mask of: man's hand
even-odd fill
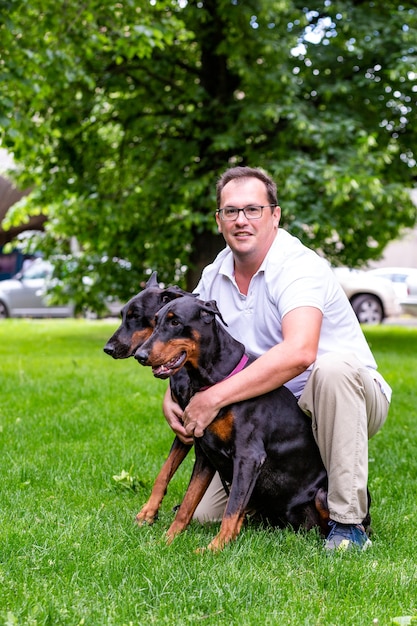
[[[170,427],[182,442],[186,444],[193,444],[193,436],[187,433],[183,423],[183,412],[180,406],[173,400],[170,389],[168,388],[163,401],[163,413]]]
[[[216,417],[220,409],[216,404],[213,398],[212,388],[199,392],[192,397],[183,414],[183,421],[187,434],[196,437],[203,437],[205,429]]]

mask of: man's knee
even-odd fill
[[[311,417],[315,415],[319,409],[323,411],[333,411],[335,404],[343,398],[342,402],[348,402],[348,396],[354,397],[358,393],[362,393],[362,383],[360,379],[359,370],[361,365],[355,355],[351,354],[326,353],[317,358],[304,390],[299,400],[299,406],[305,413]]]
[[[356,357],[352,354],[327,353],[317,358],[312,374],[315,378],[326,382],[328,381],[333,382],[342,378],[350,378],[358,372],[361,366],[361,364]]]

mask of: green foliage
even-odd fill
[[[98,626],[204,624],[215,626],[277,624],[381,626],[412,623],[416,618],[417,547],[414,534],[417,522],[417,429],[415,372],[417,368],[417,329],[382,326],[364,329],[382,371],[393,388],[393,402],[386,425],[370,442],[370,489],[372,496],[373,546],[363,554],[325,555],[319,535],[245,526],[237,540],[220,554],[195,554],[195,549],[208,544],[219,526],[194,524],[169,547],[163,534],[173,519],[172,507],[181,501],[191,473],[192,453],[171,481],[158,521],[153,526],[137,527],[133,519],[149,495],[154,480],[174,438],[160,412],[166,382],[153,378],[149,368],[143,368],[131,360],[114,361],[101,350],[117,325],[117,321],[53,320],[4,320],[0,325],[0,377],[2,381],[2,400],[0,406],[0,470],[2,481],[0,522],[0,624],[22,626],[49,624],[67,626],[82,624]]]
[[[124,470],[121,471],[120,474],[113,475],[113,479],[118,487],[129,490],[137,491],[140,485],[145,486],[136,475],[133,474],[133,464],[128,471]]]
[[[48,253],[71,254],[70,239],[77,238],[80,269],[90,265],[103,281],[111,280],[112,270],[104,270],[101,258],[129,260],[132,269],[117,286],[114,295],[130,297],[149,269],[157,269],[161,280],[180,282],[187,267],[189,287],[223,241],[214,233],[215,183],[218,174],[231,164],[247,164],[265,167],[277,180],[284,225],[334,262],[357,266],[377,257],[389,241],[416,219],[407,190],[415,184],[416,107],[417,79],[416,46],[417,11],[413,3],[338,0],[303,3],[287,0],[242,2],[235,0],[124,2],[87,0],[80,5],[50,0],[3,0],[0,28],[0,80],[9,87],[0,93],[0,128],[2,144],[12,151],[21,167],[20,184],[36,186],[25,205],[25,212],[48,210],[47,236],[41,244]],[[81,273],[74,271],[65,279],[79,285]],[[10,212],[9,223],[22,216]]]

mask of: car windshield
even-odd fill
[[[36,279],[47,278],[51,276],[52,272],[52,267],[47,263],[43,262],[37,263],[39,262],[35,262],[28,267],[28,268],[23,271],[21,275],[24,280],[29,279]]]

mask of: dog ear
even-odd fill
[[[176,285],[172,285],[174,286],[169,286],[165,289],[164,290],[162,298],[162,302],[165,303],[177,298],[184,296],[190,296],[195,295],[182,289]]]
[[[152,287],[158,286],[157,276],[157,272],[155,271],[154,271],[146,283],[145,288]]]
[[[205,308],[200,309],[200,317],[204,323],[208,324],[212,323],[215,318],[215,316],[214,312]]]
[[[211,316],[218,316],[224,325],[227,326],[227,325],[222,316],[218,308],[216,300],[208,301],[202,303],[202,309],[201,316],[207,324],[212,320]],[[210,314],[210,319],[205,319],[204,316],[208,314],[206,313]]]

